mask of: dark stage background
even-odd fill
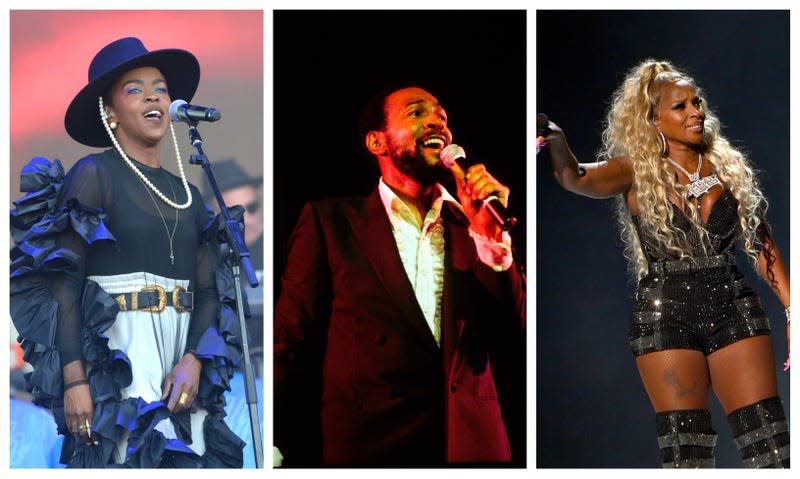
[[[357,132],[361,107],[383,86],[402,80],[417,81],[434,94],[446,109],[455,143],[462,145],[471,159],[481,160],[496,177],[511,188],[510,209],[521,221],[512,236],[520,256],[524,258],[525,247],[526,111],[526,14],[522,11],[485,12],[427,11],[274,11],[274,284],[276,301],[280,293],[280,278],[285,267],[287,241],[305,202],[334,196],[367,195],[376,188],[379,175],[376,161],[365,150]],[[517,461],[524,465],[525,435],[525,361],[519,345],[508,345],[509,357],[493,359],[493,371],[499,384]]]
[[[537,11],[536,16],[536,107],[564,129],[573,151],[582,162],[592,161],[600,145],[601,124],[610,96],[629,69],[647,57],[668,59],[689,72],[705,91],[705,99],[723,122],[723,134],[749,154],[770,204],[768,215],[777,244],[789,264],[789,13],[772,11],[577,12]],[[660,466],[654,413],[642,386],[626,339],[632,291],[613,214],[614,200],[592,200],[563,191],[553,179],[543,151],[536,164],[537,238],[536,466],[541,467],[656,467]],[[784,312],[774,295],[740,255],[739,265],[759,294],[771,320],[780,394],[789,413],[789,381],[781,366],[787,355]],[[711,400],[714,426],[718,434],[717,467],[742,467],[724,414],[715,399]]]

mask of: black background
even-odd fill
[[[705,91],[705,100],[723,123],[723,135],[749,155],[770,205],[768,217],[787,266],[789,257],[789,12],[765,11],[578,12],[538,11],[536,15],[536,108],[564,129],[573,151],[582,162],[592,161],[600,146],[601,125],[611,94],[630,68],[646,58],[668,59],[689,73]],[[536,329],[536,462],[538,467],[659,467],[654,413],[642,386],[626,340],[632,290],[613,213],[614,200],[594,200],[564,192],[553,179],[543,151],[536,163],[537,278]],[[772,325],[780,392],[788,415],[789,381],[781,366],[787,355],[784,311],[774,295],[741,255],[738,264],[762,299]],[[712,416],[718,434],[717,467],[742,467],[725,416],[714,398]]]
[[[512,236],[520,258],[524,258],[526,237],[526,156],[526,13],[522,11],[275,11],[274,16],[274,274],[275,300],[280,295],[280,277],[285,266],[287,241],[305,202],[333,196],[368,195],[377,187],[379,173],[375,159],[368,154],[358,136],[358,121],[361,108],[380,88],[398,81],[416,81],[434,94],[446,110],[455,143],[462,145],[470,159],[484,162],[491,173],[511,189],[509,210],[521,220]],[[525,360],[521,358],[493,368],[500,390],[518,465],[524,464],[525,432]]]

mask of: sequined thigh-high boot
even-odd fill
[[[710,411],[701,409],[665,411],[657,413],[658,442],[661,450],[662,467],[667,468],[713,468],[715,464],[714,455],[714,449],[717,439],[717,434],[712,428]]]
[[[740,451],[745,467],[752,468],[789,468],[790,457],[788,425],[780,398],[776,396],[759,401],[731,412],[727,417],[737,446]]]

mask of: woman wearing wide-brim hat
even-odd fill
[[[228,269],[220,266],[216,232],[197,188],[187,182],[168,112],[172,99],[192,100],[200,78],[199,63],[190,52],[174,49],[148,51],[138,38],[122,38],[99,50],[90,64],[88,84],[77,94],[66,111],[65,128],[74,140],[91,147],[110,147],[80,159],[65,177],[60,162],[36,158],[23,169],[21,187],[26,195],[12,212],[12,315],[28,359],[35,369],[30,384],[36,403],[53,410],[60,433],[66,435],[60,461],[72,467],[101,467],[117,464],[135,467],[242,467],[242,442],[225,424],[221,395],[237,362],[238,325],[229,320],[233,294],[217,289]],[[162,139],[170,136],[163,154],[177,158],[179,177],[162,168]]]

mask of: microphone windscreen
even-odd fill
[[[441,150],[439,157],[442,162],[447,168],[451,168],[456,163],[458,159],[466,158],[465,152],[463,148],[456,144],[450,144]]]
[[[176,99],[170,104],[169,111],[170,118],[174,121],[182,121],[182,116],[180,112],[180,108],[187,104],[187,102],[181,99]]]

